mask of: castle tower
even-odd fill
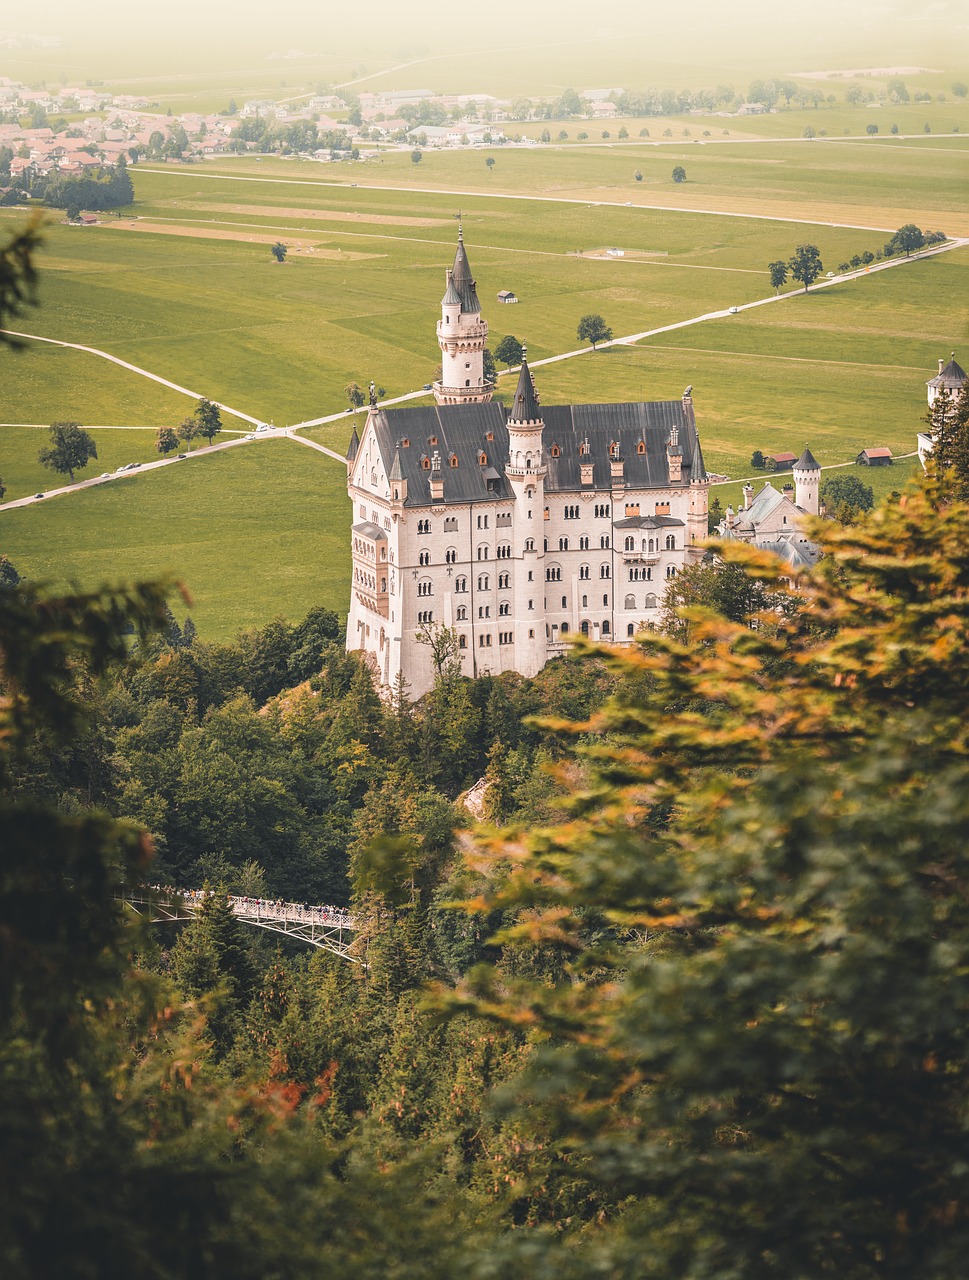
[[[433,387],[437,404],[446,405],[488,402],[492,397],[492,384],[485,379],[483,357],[489,328],[481,315],[481,310],[463,241],[463,232],[459,224],[458,241],[453,266],[446,273],[447,286],[442,301],[442,315],[436,329],[442,356],[442,377]]]
[[[543,589],[545,479],[548,469],[544,459],[543,439],[544,421],[523,346],[520,375],[507,420],[509,454],[504,474],[514,498],[514,545],[520,549],[521,563],[515,575],[514,615],[522,622],[515,631],[515,669],[523,675],[531,677],[541,670],[547,658]]]
[[[801,456],[792,469],[795,483],[795,503],[806,513],[815,516],[819,515],[819,488],[821,477],[821,467],[806,446]]]
[[[944,391],[953,399],[958,396],[967,381],[967,374],[955,360],[954,350],[947,365],[940,357],[938,364],[938,374],[927,382],[927,395],[928,407],[931,408],[939,394]]]

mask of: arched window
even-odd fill
[[[600,564],[600,579],[607,579],[611,577],[611,566],[607,564]]]
[[[655,609],[657,606],[657,598],[655,594],[649,592],[645,599],[645,609]]]
[[[639,440],[637,447],[637,453],[640,455],[644,455],[646,451],[645,441]]]
[[[666,550],[675,550],[675,536],[672,534],[666,536]]]
[[[504,543],[498,545],[496,551],[496,557],[500,559],[503,558],[511,558],[512,553],[510,544]]]
[[[604,620],[601,627],[601,633],[604,637],[611,634],[610,627],[610,623],[608,620]]]
[[[424,519],[422,520],[418,520],[417,529],[418,534],[425,534],[430,533],[430,519]]]
[[[546,581],[553,582],[562,581],[562,571],[560,566],[554,565],[546,566]]]
[[[535,548],[534,539],[530,538],[525,540],[524,549],[526,551],[533,552]]]
[[[590,577],[590,566],[586,564],[580,565],[579,574],[579,578],[582,580],[588,580]]]
[[[560,631],[563,635],[567,633],[569,629],[569,625],[567,622],[563,622],[561,625]]]
[[[567,537],[559,537],[559,551],[567,551],[569,548],[569,541]]]
[[[418,581],[417,590],[417,594],[420,596],[429,596],[433,594],[433,585],[431,579],[422,579]]]
[[[627,536],[624,541],[624,549],[627,551],[634,551],[634,538],[631,536]]]
[[[466,649],[467,643],[466,636],[462,634],[459,636],[458,641],[459,649],[462,650]]]
[[[452,548],[448,548],[445,553],[445,563],[450,564],[456,563],[457,557],[456,549]]]
[[[467,621],[467,606],[459,606],[456,611],[456,621]]]
[[[449,461],[450,467],[455,470],[458,466],[458,459],[456,454],[452,453],[450,456]]]
[[[486,591],[490,589],[490,577],[486,574],[478,575],[477,585],[479,591]]]
[[[427,550],[422,550],[419,555],[419,566],[428,566],[430,563],[430,552]]]
[[[671,579],[675,577],[677,572],[675,565],[668,565],[666,571],[666,578]]]
[[[426,455],[422,455],[420,465],[423,470],[430,470],[431,465],[429,459]]]
[[[487,545],[481,544],[477,550],[477,556],[478,560],[489,560],[489,549]]]
[[[631,623],[627,625],[627,637],[633,637],[635,633],[635,629],[634,624]]]
[[[486,454],[484,451],[480,451],[478,457],[479,465],[483,466],[487,464],[488,459]],[[470,385],[469,383],[465,385]]]
[[[626,595],[624,602],[624,609],[635,609],[636,605],[636,599],[634,595]]]
[[[553,443],[550,448],[550,456],[553,458],[559,458],[561,450],[557,444]]]
[[[506,602],[500,602],[498,609],[499,616],[510,616],[511,608],[510,603]]]
[[[460,576],[455,579],[455,593],[462,593],[467,592],[467,578],[464,576]]]
[[[510,585],[510,573],[504,572],[498,575],[498,589],[507,589]]]
[[[590,628],[588,621],[581,621],[580,628],[581,632],[584,636],[588,636]]]
[[[607,535],[601,535],[600,540],[600,549],[608,549],[610,546],[610,535],[606,534]]]
[[[620,447],[618,442],[611,442],[609,448],[609,453],[611,458],[619,458]]]

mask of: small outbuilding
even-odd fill
[[[519,301],[517,296],[512,290],[500,290],[497,295],[498,300],[500,303],[507,304],[517,303]]]
[[[783,471],[790,470],[798,459],[796,454],[788,452],[781,452],[765,456],[765,468],[770,471],[778,472]]]
[[[892,452],[888,447],[879,447],[875,448],[868,448],[860,452],[856,458],[856,465],[879,466],[893,465],[894,460]]]

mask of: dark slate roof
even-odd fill
[[[525,423],[534,421],[541,417],[538,398],[527,362],[523,347],[522,363],[518,383],[509,417],[518,422]]]
[[[431,471],[420,466],[422,457],[430,458],[436,449],[444,462],[441,473],[445,503],[468,503],[511,498],[512,492],[502,473],[508,457],[508,436],[503,408],[495,402],[441,407],[434,405],[374,410],[371,420],[384,463],[399,468],[400,476],[390,475],[407,481],[406,507],[431,505],[430,484]],[[458,467],[451,467],[448,462],[452,454],[457,457]],[[481,451],[487,456],[484,465],[478,461]],[[497,481],[490,473],[493,469],[498,475]],[[495,437],[490,441],[486,438],[489,432]]]
[[[479,313],[481,309],[477,296],[475,282],[472,276],[470,266],[463,241],[463,235],[459,228],[459,236],[450,281],[460,298],[462,313]]]
[[[969,381],[969,377],[956,361],[954,351],[952,357],[947,365],[935,377],[928,381],[927,385],[931,387],[938,387],[957,388]]]
[[[803,470],[807,469],[820,470],[820,465],[812,455],[809,448],[806,446],[801,456],[794,465],[794,468]]]
[[[371,522],[365,521],[352,525],[352,532],[366,537],[372,540],[385,538],[386,536],[382,529],[377,525]]]
[[[546,427],[543,434],[548,470],[546,492],[582,491],[580,463],[593,461],[593,488],[607,490],[612,488],[610,446],[616,442],[623,462],[626,488],[666,487],[670,484],[667,445],[672,427],[677,426],[683,457],[693,458],[697,432],[692,407],[676,400],[670,401],[545,407],[541,412]],[[684,464],[682,471],[683,483],[687,485],[692,477],[691,466]],[[579,446],[588,442],[588,455],[580,456]],[[558,446],[560,457],[552,457],[549,452],[554,444]]]
[[[359,446],[359,438],[354,424],[352,435],[347,449],[346,458],[347,462],[351,462],[355,459]]]
[[[547,470],[546,493],[612,490],[610,445],[618,443],[626,489],[666,488],[670,485],[667,448],[671,427],[676,426],[690,464],[682,467],[682,485],[689,485],[693,460],[700,455],[692,406],[679,400],[663,402],[549,406],[538,411],[545,424],[543,438]],[[407,507],[430,505],[430,470],[423,469],[420,460],[438,450],[443,461],[456,455],[458,466],[443,465],[444,504],[508,500],[514,495],[503,473],[508,460],[508,433],[505,410],[495,400],[488,403],[447,406],[432,405],[373,410],[371,420],[389,478],[407,480]],[[593,463],[593,486],[582,486],[580,463]],[[588,453],[580,456],[579,447],[588,444]],[[559,457],[551,456],[551,446],[557,445]],[[479,453],[485,453],[485,463],[479,463]]]

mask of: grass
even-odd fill
[[[140,216],[160,224],[265,234],[317,248],[275,265],[266,245],[101,228],[84,231],[53,225],[42,260],[42,306],[18,328],[96,346],[261,418],[287,424],[340,411],[346,382],[376,380],[393,396],[431,381],[438,358],[434,330],[459,207],[493,342],[509,331],[527,340],[532,360],[575,348],[578,317],[597,310],[618,335],[650,329],[768,295],[767,263],[807,239],[819,245],[827,268],[888,238],[879,232],[624,206],[625,199],[657,200],[670,185],[662,173],[682,154],[691,180],[673,194],[684,203],[734,200],[749,209],[768,198],[807,217],[828,206],[887,227],[906,221],[916,195],[944,215],[958,186],[959,147],[877,142],[736,144],[730,148],[574,148],[500,152],[493,179],[515,191],[511,199],[489,199],[482,153],[429,154],[418,173],[405,155],[373,166],[320,166],[238,160],[214,167],[135,173]],[[692,382],[708,468],[735,477],[748,476],[751,451],[810,447],[823,465],[844,462],[868,444],[910,452],[924,407],[924,384],[941,356],[968,337],[969,252],[962,250],[767,307],[539,368],[535,378],[545,403],[675,398]],[[346,484],[341,466],[291,442],[273,440],[0,515],[3,551],[29,576],[83,583],[172,572],[185,579],[197,602],[192,612],[203,634],[219,638],[278,613],[294,618],[317,602],[345,612],[349,589]],[[0,421],[170,422],[185,416],[189,401],[93,357],[36,345],[0,358],[17,375],[0,380]],[[44,433],[0,427],[0,470],[14,495],[53,487],[34,461]],[[102,431],[96,472],[154,455],[152,433]],[[351,429],[350,415],[306,433],[342,453]],[[899,487],[907,463],[865,475],[866,482]],[[619,262],[589,256],[609,244],[631,251]],[[494,294],[510,286],[523,301],[500,309]],[[539,205],[522,197],[538,190],[568,199]],[[637,163],[647,176],[641,185],[631,181]],[[354,214],[336,221],[309,214]]]
[[[169,573],[184,582],[194,601],[190,611],[202,635],[208,639],[230,638],[241,627],[262,624],[274,615],[295,619],[319,603],[345,614],[349,592],[348,509],[344,470],[317,452],[281,439],[209,455],[192,462],[0,514],[3,550],[22,574],[63,587],[74,582],[88,588],[106,581],[154,579]]]

